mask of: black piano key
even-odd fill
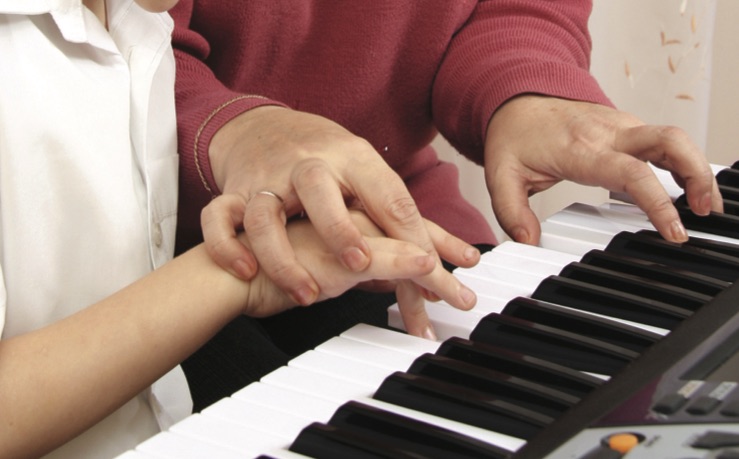
[[[707,216],[701,216],[694,213],[687,206],[676,206],[680,218],[686,228],[691,230],[733,238],[739,238],[739,216],[728,212],[722,213],[712,211]],[[731,204],[727,208],[732,209]]]
[[[704,238],[696,237],[689,237],[688,241],[682,244],[683,247],[690,247],[696,249],[700,249],[718,253],[734,258],[735,260],[739,260],[739,244]],[[661,235],[655,231],[651,230],[641,230],[639,233],[655,238],[662,239]]]
[[[559,276],[549,276],[541,281],[531,297],[540,300],[612,317],[671,330],[692,314],[690,310],[655,300],[645,298],[626,292]]]
[[[451,385],[429,377],[402,372],[396,372],[386,378],[373,396],[375,399],[504,434],[523,439],[529,439],[554,420],[552,417],[503,401],[484,393],[460,386]]]
[[[459,459],[476,458],[505,459],[512,455],[511,451],[453,431],[354,401],[352,401],[340,406],[327,424],[366,435],[389,448],[413,452],[421,457],[432,459]]]
[[[577,262],[566,265],[560,272],[560,276],[593,284],[605,286],[611,289],[624,291],[641,297],[655,300],[693,311],[698,309],[709,301],[712,297],[681,288],[643,279],[633,275],[616,272],[603,268]]]
[[[438,355],[445,356],[485,368],[494,369],[523,378],[540,382],[554,389],[580,397],[584,396],[601,385],[603,381],[593,376],[553,362],[545,360],[510,349],[491,345],[478,341],[474,341],[457,337],[453,337],[443,341],[436,353]]]
[[[314,422],[304,428],[290,446],[290,451],[317,459],[417,459],[420,457],[415,452],[391,449],[386,447],[370,437],[330,425]]]
[[[622,255],[617,253],[600,250],[590,250],[581,259],[582,263],[605,268],[610,270],[638,276],[652,281],[684,288],[696,292],[713,297],[728,287],[730,283],[716,278],[650,261]]]
[[[641,353],[660,339],[661,335],[626,324],[609,319],[595,316],[531,298],[519,297],[511,300],[501,313],[525,320],[566,330],[581,335],[597,339]]]
[[[611,252],[651,261],[717,278],[724,281],[731,282],[739,278],[739,259],[719,252],[694,247],[684,244],[672,243],[660,238],[653,237],[646,233],[640,231],[635,233],[631,232],[620,232],[612,238],[605,250]]]
[[[735,216],[739,216],[739,188],[737,188],[725,185],[720,185],[719,188],[723,203],[723,213]],[[690,210],[686,195],[682,193],[674,202],[675,207],[678,209],[682,209],[686,212],[689,212]]]
[[[570,332],[508,316],[493,313],[484,317],[477,325],[470,336],[471,340],[513,349],[581,371],[607,375],[613,375],[639,356],[637,352],[596,339],[583,336]]]
[[[733,199],[723,199],[723,212],[730,215],[735,216],[739,216],[739,200]]]
[[[548,387],[537,382],[513,376],[497,371],[481,367],[435,354],[424,354],[416,359],[407,371],[412,374],[425,376],[449,383],[454,386],[458,385],[471,389],[486,393],[501,400],[554,417],[559,415],[580,401],[579,397]]]
[[[739,187],[735,187],[727,185],[719,185],[719,191],[724,201],[728,200],[729,201],[739,202]]]
[[[733,168],[724,168],[716,174],[716,180],[719,185],[726,185],[734,187],[739,187],[739,169]]]

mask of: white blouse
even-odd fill
[[[5,339],[48,325],[106,297],[166,262],[173,254],[177,204],[177,175],[178,165],[174,103],[174,60],[170,44],[172,21],[168,15],[147,13],[131,0],[107,0],[109,33],[79,0],[0,0],[0,217],[0,336]],[[192,406],[184,375],[179,367],[152,387],[84,434],[48,457],[114,457],[189,414]]]

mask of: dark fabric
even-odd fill
[[[388,329],[387,308],[396,302],[395,295],[391,293],[374,293],[352,290],[339,297],[304,308],[297,308],[275,316],[263,319],[255,319],[244,316],[233,321],[182,364],[190,387],[195,413],[222,398],[228,396],[272,371],[287,364],[290,359],[303,353],[340,334],[347,329],[359,323],[364,323]],[[484,253],[491,249],[492,245],[476,245]],[[445,262],[446,269],[452,271],[454,266]]]
[[[290,359],[307,351],[336,336],[357,323],[366,323],[380,327],[387,327],[387,308],[395,302],[395,294],[380,294],[357,291],[350,291],[339,297],[304,308],[297,308],[266,319],[255,319],[244,316],[236,319],[229,324],[199,350],[182,363],[190,388],[195,412],[199,411],[222,398],[228,396],[272,371],[287,364]]]

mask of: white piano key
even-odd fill
[[[380,357],[369,356],[363,361],[351,359],[335,354],[328,354],[317,351],[308,351],[289,361],[288,366],[307,370],[331,376],[346,382],[364,385],[375,388],[380,385],[389,372],[398,370],[403,371],[407,369],[408,365],[390,368],[376,364]]]
[[[133,450],[129,450],[120,455],[115,457],[114,459],[152,459],[152,456],[148,455],[145,454],[139,451]]]
[[[232,395],[232,398],[245,401],[260,406],[269,407],[284,413],[294,413],[298,416],[321,422],[327,421],[333,414],[337,405],[332,402],[314,397],[305,397],[304,394],[260,382],[250,384]]]
[[[578,227],[589,228],[593,232],[599,232],[605,235],[614,235],[621,231],[627,231],[634,232],[643,229],[655,229],[644,213],[640,212],[623,212],[617,211],[615,207],[597,206],[580,203],[573,203],[561,211],[556,213],[548,218],[547,221],[559,221]]]
[[[466,272],[455,273],[455,276],[464,284],[480,295],[484,295],[489,290],[491,286],[497,283],[508,285],[523,295],[534,290],[539,284],[544,276],[540,276],[520,272],[502,269],[490,269],[485,278],[478,275],[473,275]]]
[[[493,253],[503,253],[509,255],[514,255],[523,259],[546,263],[550,263],[559,266],[563,266],[574,261],[578,261],[579,257],[558,250],[546,249],[536,246],[509,241],[505,241],[496,247],[491,251],[487,252],[481,256],[481,263],[490,263]]]
[[[653,226],[642,212],[636,206],[613,203],[609,203],[598,206],[576,203],[549,217],[542,225],[542,234],[540,246],[547,248],[555,248],[581,256],[592,248],[604,248],[617,233],[621,231],[635,232],[643,229],[654,230]],[[737,244],[737,239],[688,229],[689,236]]]
[[[468,436],[512,451],[516,451],[522,447],[526,442],[521,439],[485,429],[429,414],[388,403],[382,401],[369,398],[356,400],[367,405],[383,409],[389,412],[409,417],[415,420],[423,422],[463,434]]]
[[[385,348],[407,353],[416,356],[428,352],[433,353],[437,351],[440,343],[394,331],[371,326],[364,324],[359,324],[352,327],[340,335],[345,338],[352,339]]]
[[[283,366],[263,377],[260,382],[270,385],[296,391],[303,394],[312,395],[322,399],[340,404],[348,400],[364,396],[371,396],[376,389],[377,385],[354,383],[323,373],[319,373],[305,369],[287,366]]]
[[[150,455],[156,458],[165,459],[200,459],[204,458],[215,459],[251,459],[254,455],[241,453],[209,443],[207,443],[188,437],[176,434],[169,431],[165,431],[158,434],[141,443],[137,446],[136,450],[146,455]]]
[[[550,247],[554,244],[561,244],[557,246],[571,253],[574,253],[580,257],[589,250],[596,249],[604,249],[613,237],[613,234],[604,234],[600,232],[594,232],[589,229],[570,225],[559,221],[546,221],[541,224],[542,234],[540,238],[540,245],[543,247]],[[571,249],[570,244],[577,248],[575,250]],[[557,236],[555,240],[549,240],[553,236]]]
[[[443,302],[426,302],[426,309],[439,341],[443,340],[453,336],[468,338],[471,332],[483,316],[483,315],[474,309],[467,311],[459,310]],[[390,326],[403,330],[405,330],[405,326],[402,320],[398,305],[396,304],[388,308],[388,322]]]
[[[510,445],[515,445],[516,448],[520,447],[523,441],[518,439],[465,424],[404,408],[395,405],[377,401],[371,398],[374,391],[368,392],[343,381],[337,384],[331,376],[312,372],[303,369],[291,368],[290,372],[284,372],[277,378],[263,379],[263,384],[279,384],[279,387],[287,391],[292,390],[307,399],[314,397],[325,400],[335,400],[337,408],[348,401],[355,400],[370,405],[379,407],[393,413],[402,414],[413,419],[420,420],[486,441],[510,449]],[[355,391],[355,396],[345,397],[334,393],[326,387],[337,387],[342,385],[346,386],[337,390],[343,395]],[[311,382],[305,384],[306,380]]]
[[[472,276],[489,280],[503,280],[515,284],[525,286],[538,282],[543,277],[558,272],[562,265],[554,264],[550,262],[520,257],[513,254],[502,252],[498,255],[497,249],[493,249],[490,254],[485,263],[479,263],[474,267],[466,269],[458,269],[454,271],[455,276]]]
[[[497,255],[496,256],[487,258],[486,263],[479,263],[474,269],[460,270],[455,270],[455,273],[466,273],[482,277],[486,277],[486,273],[491,270],[499,271],[502,269],[515,272],[526,273],[541,278],[557,273],[568,263],[560,264],[542,260],[534,260],[527,258],[523,258],[513,254],[502,252],[497,252],[497,248],[489,253]],[[537,246],[543,252],[546,250]],[[572,257],[574,262],[576,257]]]
[[[493,312],[500,312],[509,299],[519,296],[530,296],[544,277],[558,273],[564,265],[579,258],[572,255],[538,247],[507,241],[491,251],[483,254],[481,263],[472,268],[455,270],[455,275],[463,283],[475,291],[479,301],[473,310],[465,312],[456,311],[444,302],[434,303],[426,302],[426,308],[439,339],[445,339],[452,336],[467,337],[477,323],[483,316]],[[405,330],[397,303],[389,308],[389,326]],[[479,317],[470,317],[471,313],[475,314]]]
[[[281,437],[290,443],[300,431],[304,427],[314,420],[311,412],[307,412],[299,407],[291,412],[282,411],[269,406],[255,404],[248,401],[230,397],[226,397],[214,403],[203,410],[200,415],[211,418],[224,420],[238,425],[245,429],[251,429],[257,432],[266,432]]]
[[[542,231],[540,238],[539,245],[544,248],[556,248],[570,254],[581,257],[590,250],[597,249],[604,249],[603,243],[597,243],[587,240],[571,238],[571,233],[567,227],[544,221],[541,225]]]
[[[276,434],[256,430],[244,429],[241,425],[224,420],[206,416],[197,413],[184,419],[170,428],[171,432],[200,441],[213,444],[252,457],[259,455],[263,451],[279,448],[289,447],[292,439],[286,439]]]
[[[316,347],[315,351],[328,354],[336,355],[343,358],[351,359],[366,365],[376,366],[388,370],[405,369],[413,362],[415,356],[408,353],[386,348],[381,348],[375,345],[339,336],[331,339]]]

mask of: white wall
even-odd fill
[[[590,26],[593,39],[592,70],[606,92],[618,107],[634,113],[648,123],[676,125],[687,131],[695,142],[704,150],[709,161],[719,164],[730,164],[739,157],[739,92],[735,88],[739,74],[739,33],[736,26],[739,22],[739,0],[595,0]],[[460,167],[463,194],[486,215],[501,240],[506,237],[495,222],[481,169],[455,152],[441,137],[434,142],[443,159],[454,162]],[[531,205],[541,220],[574,201],[598,204],[609,199],[606,190],[587,188],[570,183],[563,183],[530,199]]]

